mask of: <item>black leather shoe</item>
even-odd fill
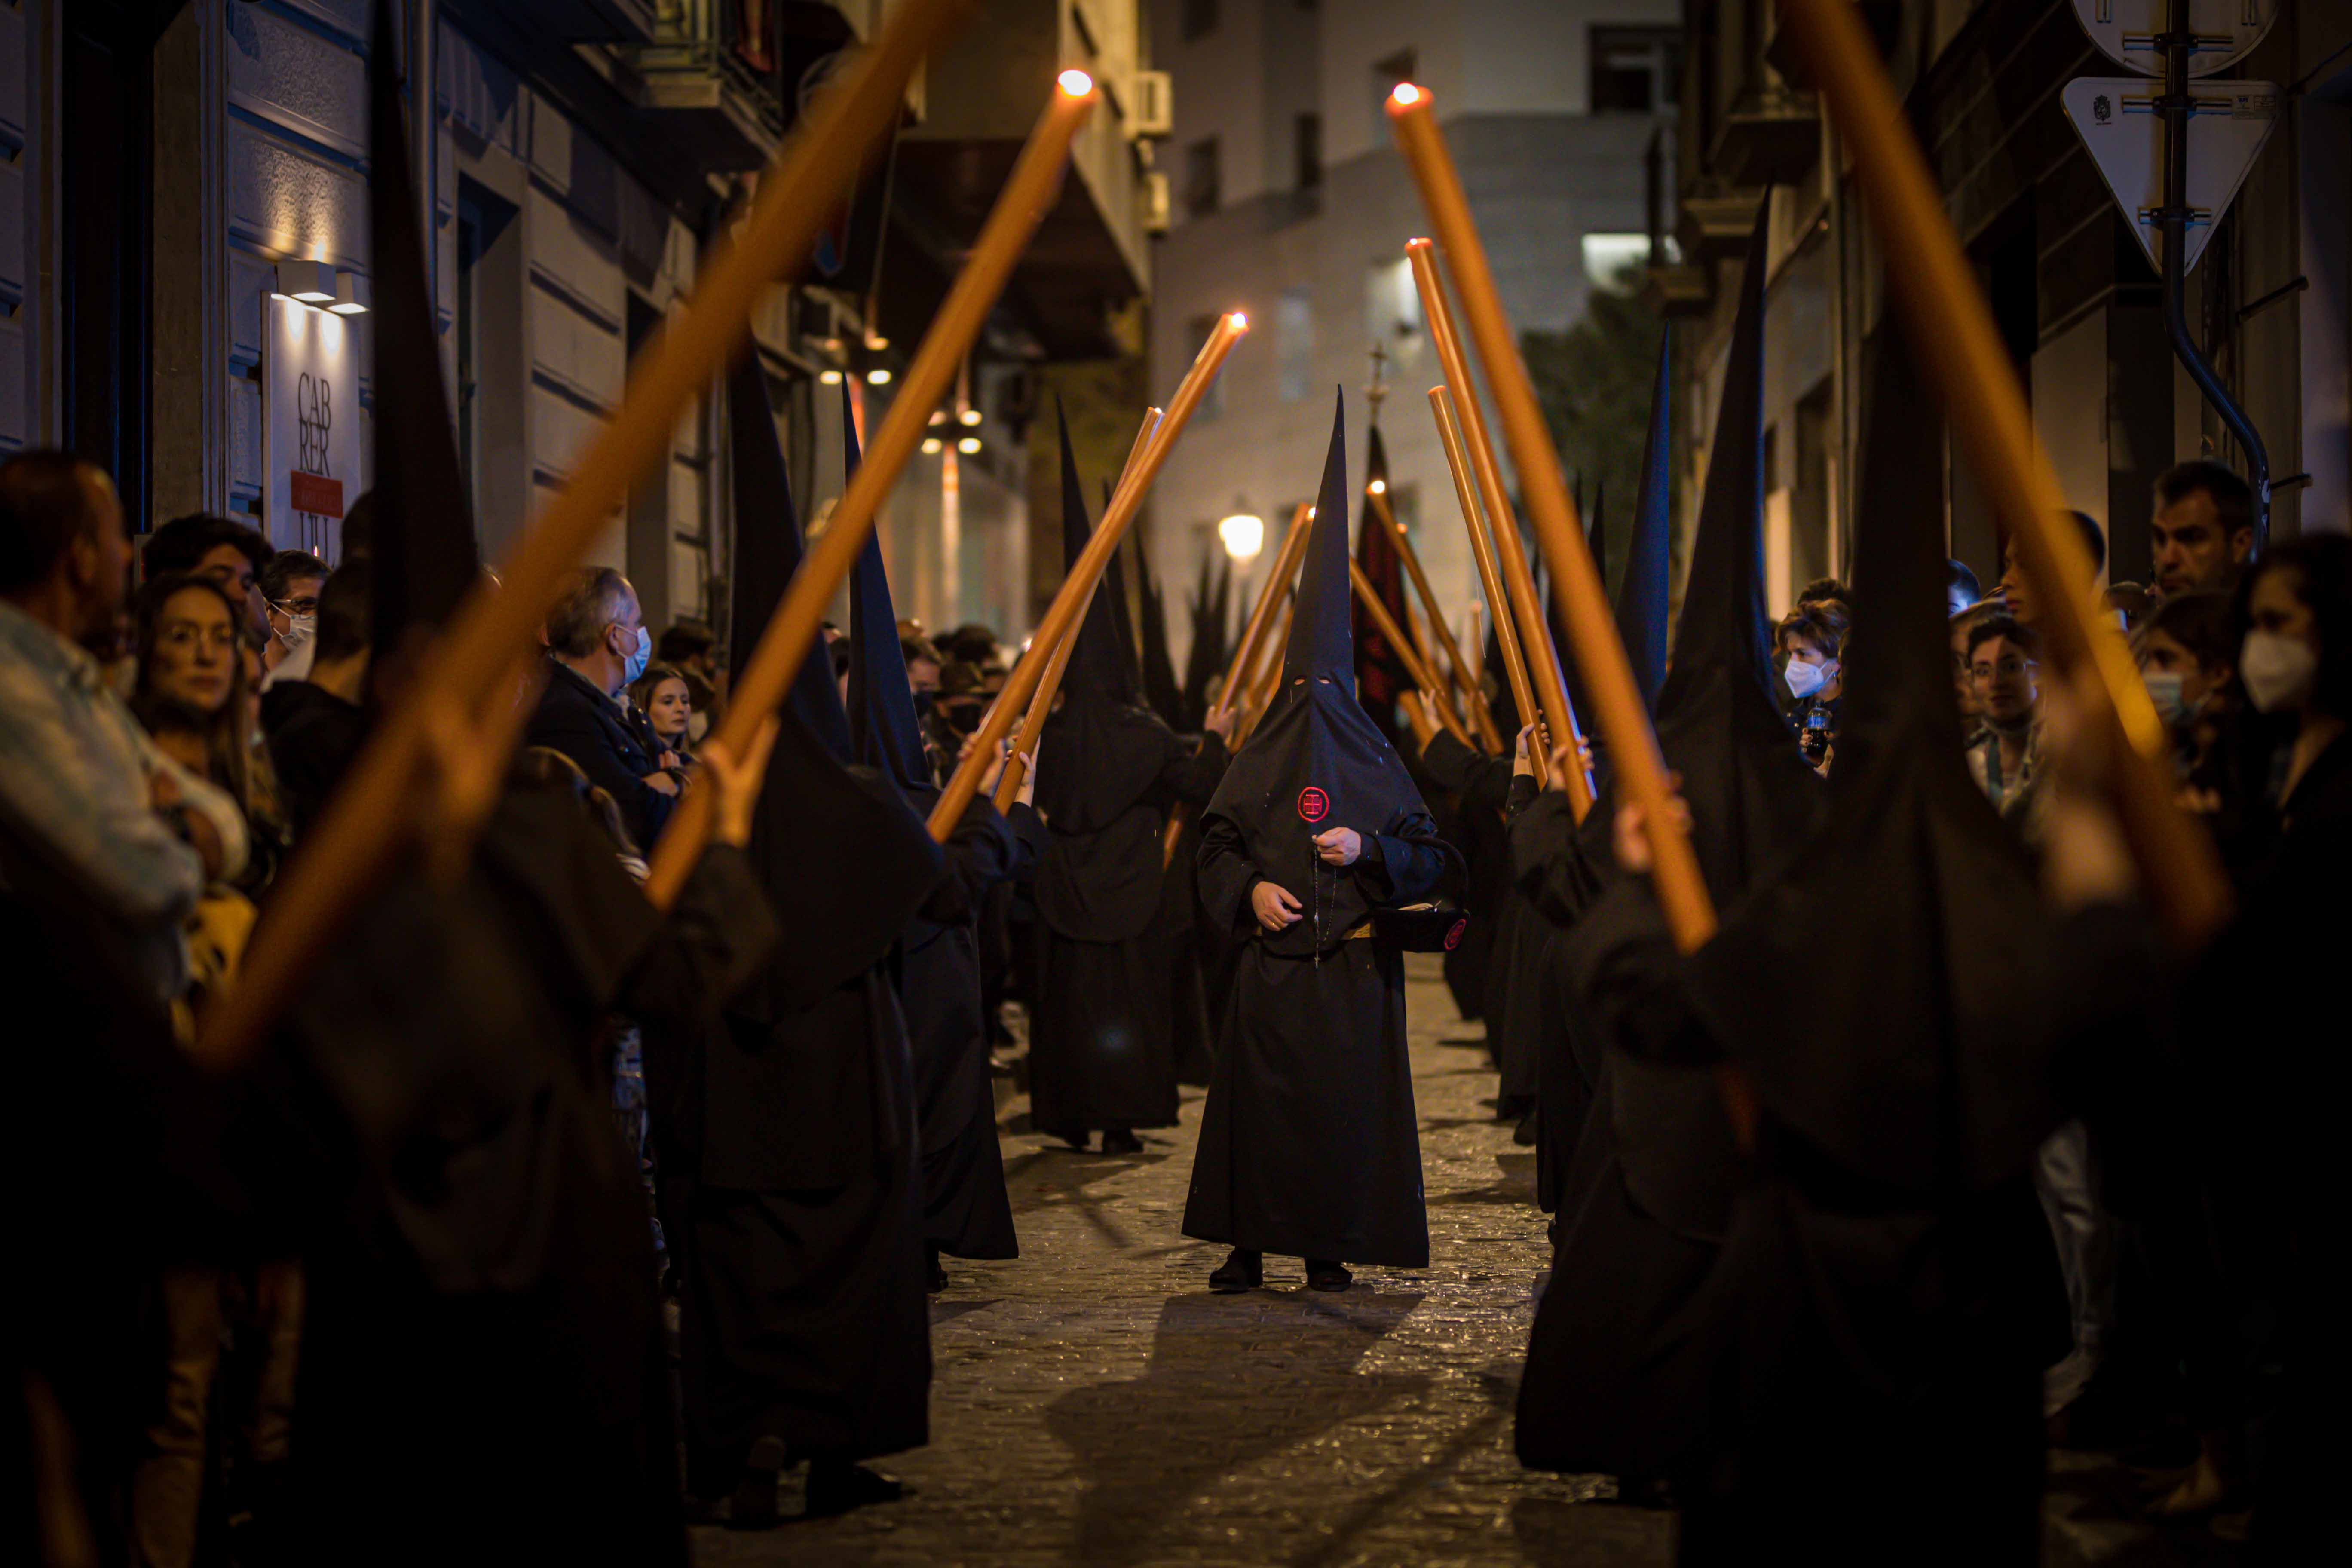
[[[1104,1131],[1101,1142],[1101,1152],[1109,1155],[1130,1155],[1143,1152],[1144,1145],[1130,1129],[1110,1129]]]
[[[902,1482],[847,1460],[812,1460],[807,1479],[805,1514],[811,1518],[836,1516],[859,1507],[898,1500],[905,1493]]]
[[[1337,1261],[1309,1258],[1304,1260],[1308,1288],[1319,1291],[1334,1292],[1347,1290],[1352,1283],[1352,1276],[1347,1268]]]
[[[778,1476],[786,1460],[786,1449],[782,1438],[772,1435],[759,1438],[752,1446],[730,1500],[727,1526],[733,1530],[764,1530],[775,1527],[780,1520],[777,1500]]]
[[[1262,1253],[1238,1247],[1232,1250],[1226,1261],[1209,1277],[1212,1291],[1218,1293],[1239,1293],[1261,1287],[1263,1283]]]

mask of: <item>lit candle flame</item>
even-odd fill
[[[1073,99],[1084,98],[1094,90],[1094,81],[1090,75],[1084,70],[1074,68],[1062,71],[1056,79],[1060,92]]]

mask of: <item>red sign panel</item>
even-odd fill
[[[337,479],[294,470],[289,473],[289,499],[293,510],[341,520],[344,510],[342,482]]]

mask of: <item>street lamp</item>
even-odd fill
[[[1235,512],[1221,520],[1217,525],[1218,533],[1227,555],[1236,562],[1246,563],[1255,559],[1262,551],[1264,541],[1264,521],[1260,516],[1238,508]]]

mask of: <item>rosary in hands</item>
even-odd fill
[[[1354,863],[1361,855],[1362,842],[1360,836],[1352,828],[1333,827],[1312,837],[1318,858],[1325,863],[1338,867],[1344,867]]]

